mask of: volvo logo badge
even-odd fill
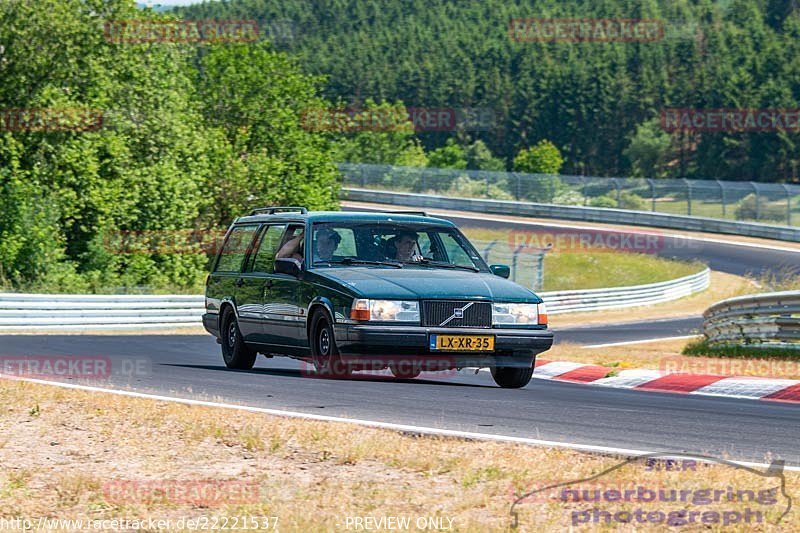
[[[440,324],[439,327],[443,327],[450,322],[455,319],[463,319],[464,313],[465,310],[472,306],[474,302],[469,302],[461,308],[454,309],[453,314],[447,319]]]

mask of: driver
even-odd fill
[[[336,249],[341,241],[341,236],[335,231],[329,228],[324,228],[317,231],[315,235],[315,250],[314,261],[329,261],[331,260]]]
[[[393,239],[396,250],[396,255],[395,260],[403,262],[415,262],[419,261],[423,258],[415,252],[417,241],[417,234],[412,231],[400,231]]]

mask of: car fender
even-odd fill
[[[308,320],[306,322],[307,335],[310,334],[311,321],[310,319],[316,307],[323,307],[327,312],[333,322],[332,327],[336,323],[333,303],[329,298],[322,296],[317,296],[309,302],[307,313]]]
[[[238,322],[239,319],[238,310],[233,298],[222,298],[220,302],[218,317],[218,324],[220,332],[222,331],[222,326],[221,321],[224,314],[224,309],[226,305],[230,305]]]

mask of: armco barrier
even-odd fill
[[[727,299],[715,304],[704,312],[704,333],[710,344],[723,345],[746,345],[756,347],[786,347],[800,350],[800,291],[787,291],[744,296]]]
[[[145,296],[63,295],[0,293],[0,330],[99,329],[141,329],[190,326],[200,326],[205,303],[204,296],[169,296],[149,295]],[[683,297],[707,288],[710,278],[710,271],[706,269],[700,273],[670,281],[646,285],[605,289],[549,292],[539,293],[548,305],[548,312],[552,314],[620,308],[664,302]]]
[[[710,269],[706,268],[701,272],[681,278],[664,282],[635,286],[586,290],[543,292],[539,294],[547,306],[548,314],[559,314],[564,313],[615,309],[660,303],[678,299],[706,289],[710,283]]]
[[[8,330],[37,329],[96,329],[119,328],[158,328],[200,325],[206,299],[202,296],[146,295],[68,295],[0,293],[0,329]]]
[[[643,211],[636,211],[606,208],[545,204],[515,201],[468,198],[457,198],[413,193],[354,188],[342,188],[342,198],[355,201],[437,209],[456,210],[483,213],[548,218],[580,221],[644,226],[714,233],[730,234],[764,238],[794,242],[800,242],[800,228],[745,222]]]

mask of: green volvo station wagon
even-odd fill
[[[228,368],[250,369],[259,352],[267,356],[284,355],[310,363],[320,376],[344,378],[359,370],[390,369],[394,377],[409,379],[425,372],[487,366],[499,387],[522,388],[531,380],[536,355],[550,348],[553,340],[543,302],[535,293],[509,280],[509,266],[488,264],[453,223],[418,212],[309,212],[303,207],[271,207],[256,210],[232,223],[207,280],[204,326],[221,344],[223,359]]]

